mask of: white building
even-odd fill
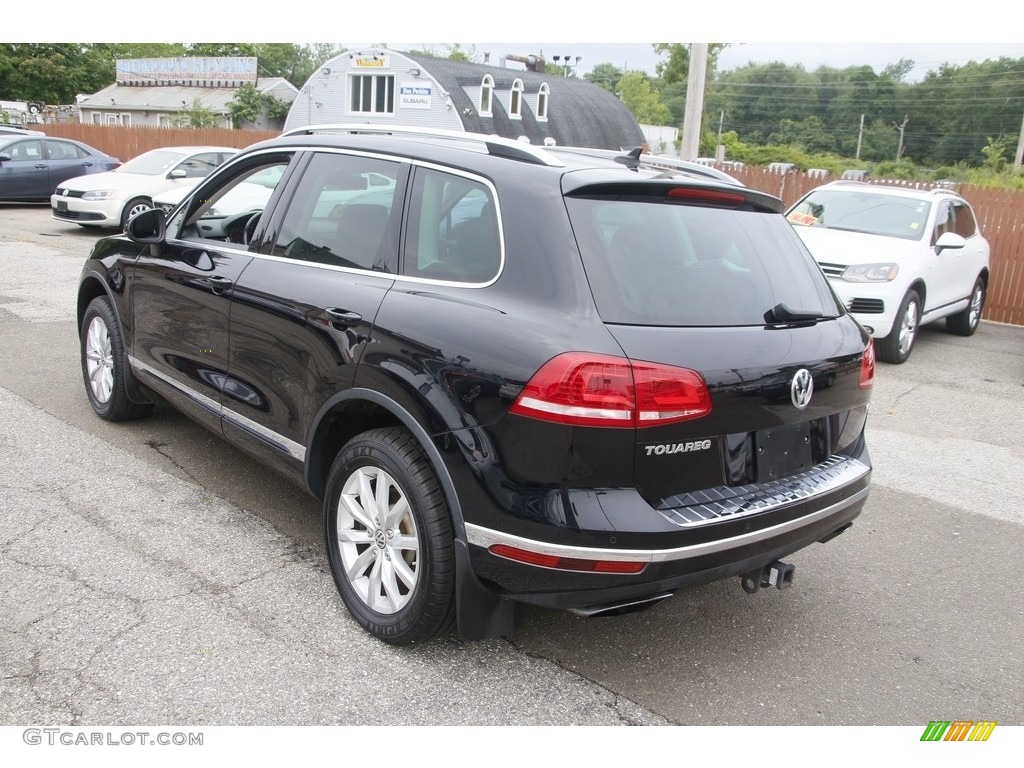
[[[285,130],[311,125],[337,123],[383,123],[492,134],[515,139],[525,136],[535,146],[553,142],[558,145],[628,150],[644,144],[644,136],[634,116],[615,95],[590,82],[545,71],[544,58],[507,55],[494,64],[480,64],[372,47],[343,52],[325,63],[308,80],[293,103],[285,123]]]
[[[283,78],[258,78],[256,57],[184,57],[180,58],[130,59],[117,60],[116,82],[94,94],[85,97],[77,104],[83,123],[118,125],[176,126],[182,114],[197,104],[217,114],[223,127],[232,128],[229,104],[243,85],[251,84],[261,93],[267,93],[289,104],[297,97],[298,89]],[[265,113],[252,124],[240,127],[276,128]]]

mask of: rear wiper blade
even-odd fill
[[[820,311],[815,310],[795,309],[791,308],[785,303],[779,303],[765,313],[764,317],[766,322],[771,323],[781,323],[812,322],[826,318]]]

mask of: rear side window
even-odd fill
[[[955,232],[960,235],[966,238],[973,237],[977,232],[977,227],[975,218],[970,208],[967,204],[960,202],[954,203],[955,219]]]
[[[502,240],[493,192],[487,185],[476,179],[426,168],[417,168],[412,188],[409,218],[406,235],[404,274],[409,276],[468,283],[485,283],[497,276],[501,264]]]
[[[608,323],[668,326],[725,326],[764,325],[772,308],[783,302],[790,309],[826,317],[837,317],[842,311],[823,275],[783,216],[755,211],[597,198],[566,198],[566,202],[601,318]]]
[[[178,165],[174,170],[184,170],[186,178],[204,178],[223,162],[224,158],[223,153],[206,153],[198,154],[187,159]]]
[[[49,140],[46,142],[49,159],[54,160],[73,160],[89,156],[84,150],[73,144],[65,142]]]

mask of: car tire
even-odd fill
[[[455,567],[452,525],[448,507],[434,472],[422,450],[410,434],[400,427],[370,430],[350,440],[337,455],[328,477],[324,505],[324,528],[329,565],[343,602],[357,623],[374,636],[390,644],[403,645],[428,640],[449,630],[455,619]]]
[[[152,411],[152,404],[132,402],[128,396],[125,383],[126,375],[125,369],[126,361],[122,336],[115,312],[109,299],[104,296],[95,299],[89,304],[83,317],[80,336],[81,344],[81,364],[86,391],[93,411],[102,418],[109,421],[122,421],[140,418]]]
[[[126,204],[122,210],[121,221],[121,226],[122,230],[126,227],[128,220],[133,216],[142,211],[153,207],[152,201],[144,197],[138,197],[132,199]]]
[[[909,358],[918,335],[921,313],[921,303],[919,295],[915,290],[910,290],[904,297],[897,312],[892,329],[886,337],[879,339],[876,348],[877,355],[880,360],[893,364],[902,364]]]
[[[975,333],[980,322],[986,296],[986,289],[984,281],[979,277],[974,284],[968,306],[962,311],[947,318],[946,323],[947,331],[960,336],[970,336]]]

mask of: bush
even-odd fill
[[[912,161],[905,160],[879,162],[873,173],[876,178],[889,179],[914,180],[920,178],[920,173],[916,166]]]

